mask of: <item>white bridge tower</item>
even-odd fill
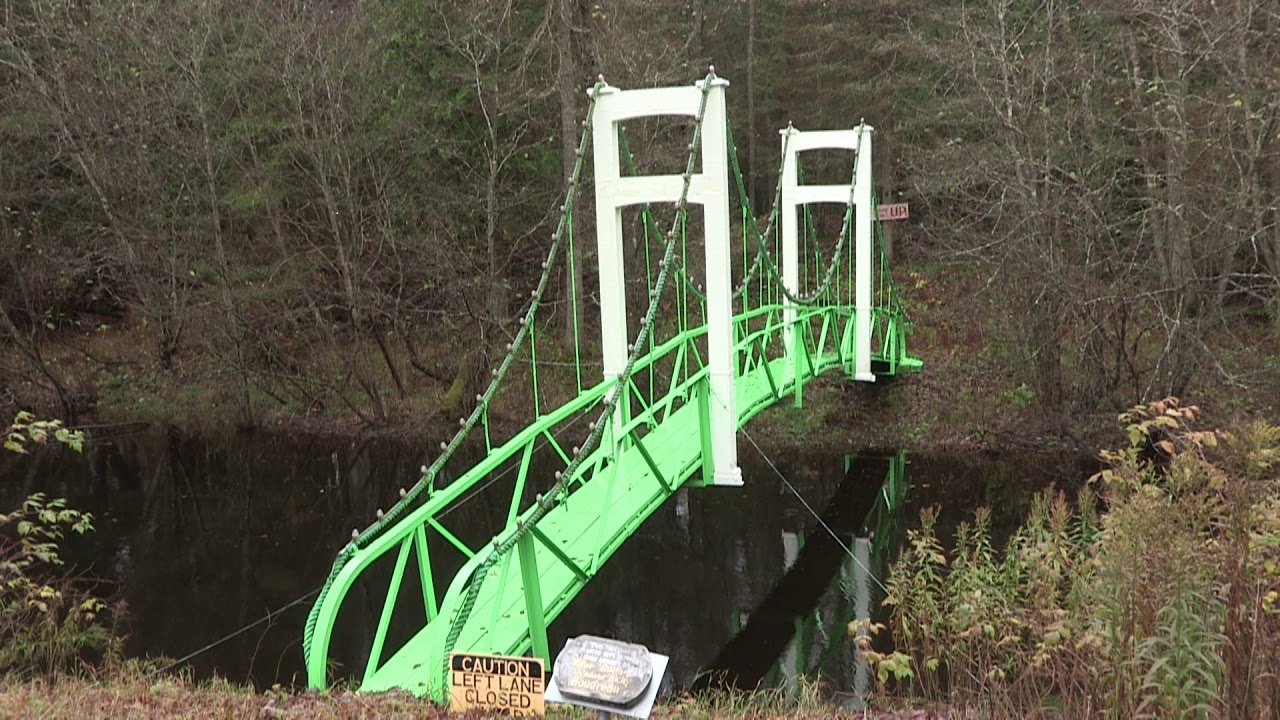
[[[871,288],[873,213],[872,204],[872,127],[863,124],[854,129],[840,130],[801,131],[790,126],[781,131],[783,152],[780,218],[783,285],[791,295],[800,295],[797,208],[805,204],[826,203],[845,205],[850,201],[851,191],[849,184],[827,185],[799,184],[797,155],[805,151],[827,149],[853,150],[856,154],[852,193],[854,205],[854,303],[856,312],[854,331],[854,380],[875,382],[871,366]],[[801,353],[796,350],[803,341],[800,327],[796,322],[796,305],[789,299],[784,299],[784,324],[792,327],[792,332],[784,333],[784,342],[796,378],[800,378]],[[798,381],[796,398],[799,405],[801,394]]]
[[[628,355],[629,325],[625,292],[627,275],[624,267],[622,208],[643,203],[674,203],[679,201],[684,185],[683,175],[622,176],[619,158],[618,124],[629,119],[668,115],[698,117],[707,79],[687,87],[623,90],[605,85],[596,92],[593,120],[594,171],[604,377],[616,378],[623,372]],[[705,238],[705,280],[709,383],[709,404],[713,477],[712,485],[742,486],[741,471],[737,464],[735,391],[734,376],[737,365],[732,326],[732,295],[727,138],[725,96],[726,80],[712,77],[700,131],[702,171],[691,176],[687,202],[703,206]],[[629,417],[629,395],[623,388],[614,417],[614,443],[618,442]]]

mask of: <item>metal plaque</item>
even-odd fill
[[[653,670],[648,649],[641,645],[588,635],[584,635],[569,640],[555,661],[553,675],[558,690],[567,697],[574,697],[622,707],[631,706],[644,695],[652,680]]]

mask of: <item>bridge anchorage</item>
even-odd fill
[[[814,132],[785,129],[773,207],[763,231],[750,207],[725,112],[726,82],[713,72],[689,87],[624,90],[599,82],[592,88],[577,157],[540,279],[490,384],[434,461],[392,507],[341,549],[305,623],[304,648],[309,685],[326,688],[336,645],[352,645],[362,667],[342,668],[367,692],[398,688],[444,700],[449,653],[531,654],[550,662],[547,628],[644,520],[683,486],[742,485],[735,434],[753,415],[791,395],[799,405],[806,381],[833,371],[865,383],[921,367],[905,350],[909,321],[895,291],[880,240],[871,173],[871,127]],[[576,396],[554,408],[542,407],[537,336],[539,309],[562,256],[572,263],[572,212],[589,142],[593,145],[603,379],[584,384],[582,351],[575,349]],[[683,174],[637,176],[622,124],[629,119],[673,115],[695,119]],[[639,313],[627,310],[626,281],[640,272],[624,267],[622,211],[629,206],[641,209],[648,305]],[[532,420],[509,440],[495,445],[489,434],[489,407],[499,388],[522,385],[532,394]],[[805,186],[799,174],[799,152],[832,148],[855,151],[850,183],[838,186]],[[459,525],[453,513],[474,495],[508,486],[511,497],[486,529]],[[845,207],[840,233],[828,257],[819,250],[808,205],[837,202]],[[690,204],[702,206],[702,258],[689,254]],[[469,466],[454,456],[477,428],[485,455]],[[371,636],[349,639],[371,597]],[[671,224],[663,231],[655,218],[659,207],[673,208]],[[340,616],[346,630],[336,643]]]

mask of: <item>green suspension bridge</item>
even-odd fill
[[[343,608],[371,599],[377,618],[361,667],[343,668],[367,692],[398,688],[444,700],[449,653],[533,654],[551,663],[546,629],[638,527],[683,486],[740,486],[736,439],[739,428],[763,409],[790,398],[799,407],[805,382],[829,372],[867,382],[921,367],[906,351],[907,318],[887,268],[873,190],[871,127],[805,132],[789,127],[781,132],[782,152],[771,213],[761,230],[748,200],[725,112],[726,82],[713,71],[689,87],[622,90],[600,81],[592,89],[576,160],[541,274],[486,390],[419,480],[340,551],[305,625],[304,648],[309,685],[324,689],[333,670],[331,655]],[[542,406],[553,363],[539,357],[538,318],[550,285],[573,260],[572,214],[589,149],[593,160],[603,379],[593,384],[584,376],[583,340],[575,337],[575,396],[554,408]],[[637,176],[622,122],[656,116],[690,116],[694,122],[682,174]],[[512,485],[503,520],[480,540],[447,524],[450,511],[500,479]],[[530,392],[533,419],[501,445],[491,438],[489,408],[500,390]],[[822,150],[854,152],[848,184],[804,184],[798,154]],[[845,207],[839,234],[823,253],[808,207],[821,202]],[[640,208],[644,268],[629,268],[624,264],[623,208]],[[475,432],[485,457],[445,479],[446,466]],[[627,288],[642,271],[647,290],[639,310],[629,310]],[[740,218],[736,232],[731,217],[734,203]],[[691,204],[702,206],[701,218],[690,214]]]

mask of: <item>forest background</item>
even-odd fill
[[[1270,0],[886,0],[588,1],[296,0],[0,0],[0,403],[80,422],[93,418],[419,432],[431,418],[449,419],[483,385],[540,270],[596,76],[624,88],[688,84],[712,65],[729,81],[728,111],[752,204],[762,218],[772,204],[781,128],[876,127],[875,170],[880,202],[910,202],[911,220],[888,228],[895,275],[916,325],[911,352],[926,359],[926,372],[877,401],[903,416],[888,444],[930,437],[985,446],[1112,424],[1091,419],[1163,395],[1213,396],[1220,409],[1276,416],[1280,382],[1280,6]],[[590,192],[584,192],[575,215],[578,308],[560,277],[541,321],[570,358],[575,316],[589,345],[598,336]],[[630,138],[647,169],[672,169],[683,161],[687,130],[673,123],[638,125]],[[858,405],[841,389],[826,411],[833,425]]]

